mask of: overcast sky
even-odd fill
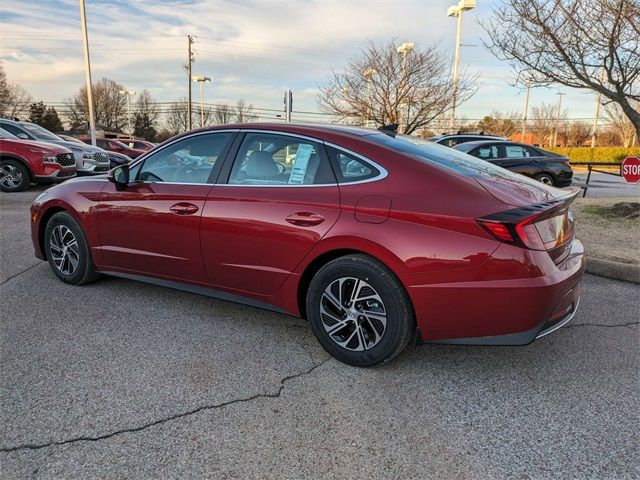
[[[186,34],[197,35],[195,73],[213,77],[215,84],[206,86],[205,97],[208,103],[232,102],[242,97],[257,107],[282,109],[283,90],[288,87],[294,91],[294,110],[317,111],[317,84],[326,78],[331,69],[340,70],[368,41],[385,42],[393,38],[428,45],[438,41],[451,58],[455,41],[456,20],[445,15],[452,0],[393,1],[389,0],[323,0],[311,1],[257,0],[234,1],[225,0],[164,1],[160,0],[108,1],[86,0],[93,79],[107,77],[122,83],[127,89],[139,91],[147,88],[158,101],[171,101],[186,95],[184,65],[186,58]],[[74,93],[84,82],[78,0],[40,0],[32,2],[2,0],[0,7],[0,56],[9,80],[21,84],[37,100],[60,102]],[[512,85],[514,77],[508,66],[495,59],[482,45],[483,32],[477,21],[490,17],[494,1],[478,0],[477,8],[465,14],[461,64],[473,72],[479,72],[483,88],[459,109],[461,115],[471,119],[479,118],[493,110],[511,111],[523,109],[524,93]],[[592,93],[560,87],[571,118],[592,118],[595,99]],[[531,105],[557,101],[558,88],[532,90]]]

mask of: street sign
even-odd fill
[[[627,183],[638,183],[640,180],[640,158],[636,157],[627,157],[622,163],[620,169],[620,173]]]

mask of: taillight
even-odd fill
[[[574,236],[574,225],[573,216],[568,206],[574,197],[572,197],[566,201],[551,202],[551,205],[536,205],[510,210],[478,219],[478,223],[493,237],[503,242],[515,244],[534,250],[553,250],[571,241]]]

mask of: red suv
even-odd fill
[[[441,145],[411,137],[361,128],[281,124],[242,124],[192,131],[161,144],[139,160],[112,170],[107,176],[68,182],[39,197],[31,206],[32,238],[37,258],[47,259],[54,273],[65,283],[79,285],[96,279],[100,273],[134,279],[244,303],[308,319],[319,342],[330,354],[349,364],[368,367],[397,356],[413,337],[425,342],[496,345],[524,345],[551,332],[568,322],[577,310],[585,261],[582,243],[575,239],[570,205],[579,189],[559,190]]]
[[[43,184],[60,182],[76,176],[76,165],[72,151],[64,147],[48,143],[23,140],[0,128],[0,189],[5,192],[16,192],[26,190],[32,182]]]
[[[131,148],[123,143],[115,139],[105,138],[96,138],[96,145],[100,148],[105,150],[114,152],[126,155],[130,158],[134,159],[143,154],[146,150]],[[91,142],[91,138],[83,137],[79,139],[88,144],[92,143]]]

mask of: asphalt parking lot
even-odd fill
[[[586,275],[580,310],[567,327],[526,347],[470,347],[427,345],[412,348],[391,363],[375,369],[355,369],[328,358],[302,320],[226,302],[121,279],[107,278],[85,287],[71,287],[57,281],[47,265],[34,257],[29,236],[28,206],[39,190],[0,195],[0,239],[3,253],[0,268],[1,329],[0,350],[0,477],[5,478],[454,478],[600,478],[623,479],[640,477],[638,398],[640,362],[638,286]]]
[[[586,198],[601,197],[614,197],[635,196],[640,195],[640,184],[631,184],[626,182],[623,178],[619,176],[595,172],[591,173]],[[586,186],[587,173],[575,173],[573,179],[572,185],[582,187]]]

